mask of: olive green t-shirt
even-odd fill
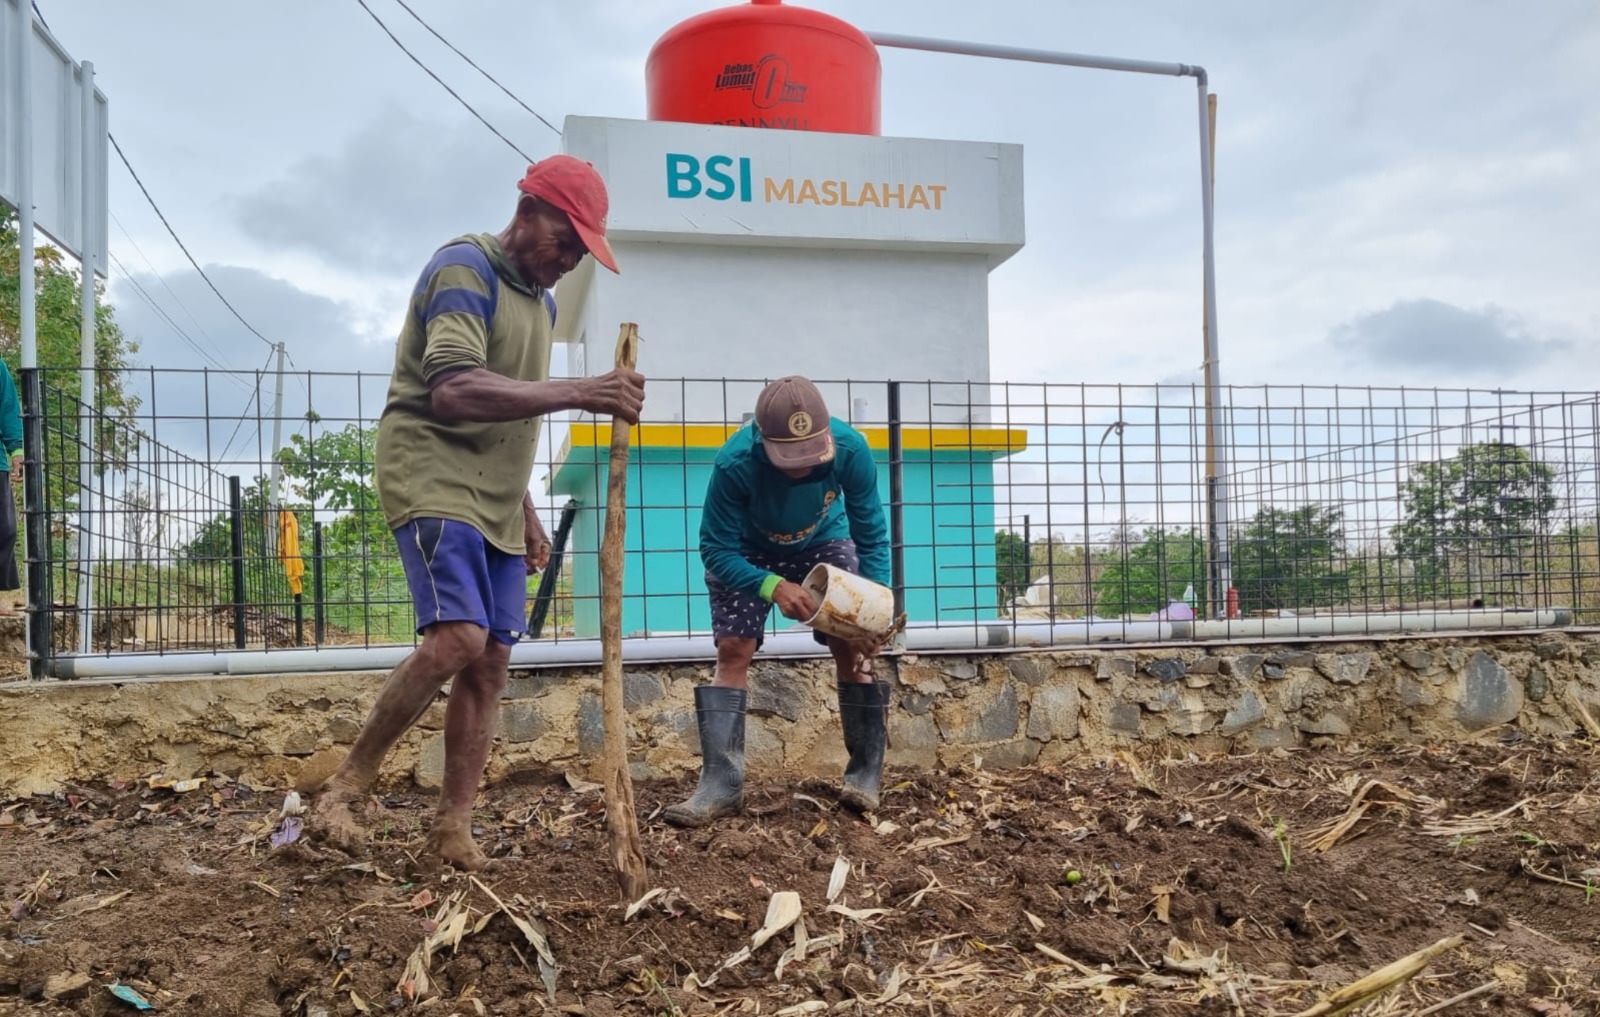
[[[522,502],[532,476],[540,418],[494,423],[438,420],[432,413],[430,383],[448,372],[480,367],[519,381],[548,380],[555,302],[545,291],[524,281],[492,234],[464,236],[440,249],[420,274],[397,345],[394,369],[379,427],[375,453],[376,483],[387,524],[392,530],[420,517],[446,518],[475,526],[494,547],[511,554],[525,554]]]

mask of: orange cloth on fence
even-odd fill
[[[302,581],[305,571],[303,560],[300,553],[298,519],[293,511],[285,509],[280,511],[278,533],[278,545],[279,557],[282,562],[293,594],[299,596],[303,591]]]

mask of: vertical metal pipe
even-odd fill
[[[24,434],[24,517],[27,577],[29,661],[30,678],[45,678],[54,655],[53,634],[53,605],[50,590],[50,564],[51,551],[44,465],[44,439],[45,423],[42,381],[38,367],[28,367],[21,372]]]
[[[896,617],[905,612],[905,580],[904,552],[905,548],[901,387],[899,381],[889,381],[888,386],[888,443],[890,502],[891,573],[894,598],[894,610]]]
[[[244,527],[241,482],[237,475],[229,476],[231,553],[230,560],[231,566],[233,622],[236,648],[243,649],[246,645],[245,614]]]
[[[1196,69],[1200,143],[1203,249],[1203,290],[1205,325],[1205,360],[1208,446],[1212,449],[1216,472],[1214,484],[1208,484],[1208,500],[1211,511],[1209,526],[1214,543],[1212,553],[1216,562],[1217,586],[1215,604],[1220,605],[1214,616],[1226,616],[1227,591],[1232,588],[1231,545],[1228,484],[1227,480],[1230,458],[1226,434],[1219,441],[1216,432],[1226,414],[1222,401],[1216,299],[1214,236],[1214,203],[1211,140],[1211,117],[1207,76],[1203,69]]]
[[[324,555],[322,522],[312,522],[313,546],[313,596],[314,642],[319,647],[324,644],[326,635],[326,620],[324,586]]]
[[[543,632],[558,584],[565,551],[579,507],[575,499],[569,499],[562,511],[553,539],[553,545],[548,562],[538,584],[528,622],[528,637],[535,640],[542,638]]]

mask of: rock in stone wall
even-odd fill
[[[922,768],[963,764],[1006,767],[1106,753],[1137,744],[1170,753],[1264,750],[1348,739],[1421,742],[1456,739],[1504,726],[1539,735],[1569,735],[1600,716],[1600,636],[1557,632],[1508,637],[1254,646],[1173,647],[1147,651],[1078,648],[1006,655],[909,656],[879,662],[879,677],[892,685],[889,765]],[[263,781],[297,781],[308,788],[334,769],[358,731],[382,679],[377,674],[342,674],[0,684],[0,792],[50,791],[71,780],[137,777],[160,771],[186,777],[215,770]],[[521,672],[509,682],[490,780],[519,771],[587,773],[602,744],[598,668]],[[831,663],[763,661],[753,668],[747,741],[750,769],[836,776],[844,762]],[[692,689],[711,677],[709,666],[693,664],[630,669],[625,686],[636,779],[680,774],[699,765]],[[392,753],[384,775],[436,788],[443,773],[443,695]]]

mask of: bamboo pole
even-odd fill
[[[608,838],[620,890],[627,901],[638,900],[646,891],[646,871],[628,761],[627,717],[625,713],[621,636],[627,472],[629,454],[630,424],[613,416],[604,530],[600,554],[601,590],[602,694],[604,737],[604,781]],[[624,323],[621,328],[615,355],[616,368],[632,370],[636,366],[639,340],[637,324]]]

